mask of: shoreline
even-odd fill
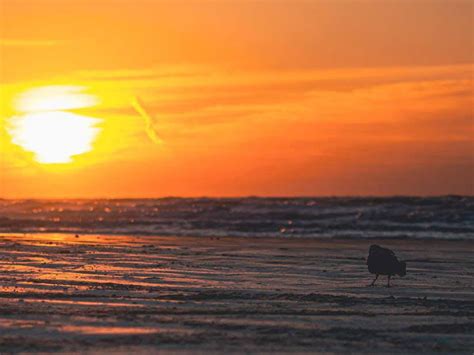
[[[432,243],[436,244],[438,242],[445,243],[463,243],[468,245],[472,245],[472,238],[428,238],[404,236],[388,237],[369,237],[339,236],[325,237],[281,235],[282,236],[259,236],[261,235],[249,236],[230,235],[222,236],[188,235],[139,234],[109,233],[73,232],[56,231],[58,232],[42,231],[38,232],[0,232],[0,240],[3,238],[13,238],[40,237],[44,236],[46,239],[55,238],[70,238],[72,242],[76,235],[80,237],[82,242],[86,240],[93,241],[98,241],[105,238],[119,241],[125,239],[143,240],[184,239],[189,239],[196,240],[200,239],[221,240],[233,240],[250,241],[254,240],[269,241],[276,241],[281,240],[287,242],[295,241],[296,242],[307,241],[308,243],[327,242],[331,243],[334,242],[361,243],[365,242],[369,244],[391,243],[398,244],[397,241],[403,243]]]

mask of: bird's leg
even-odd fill
[[[390,281],[391,275],[388,275],[387,287],[389,288],[390,286]]]
[[[373,281],[369,286],[374,286],[376,281],[377,280],[379,275],[377,273],[376,276],[374,280]]]

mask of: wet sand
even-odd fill
[[[0,235],[0,353],[26,351],[101,352],[127,352],[146,353],[159,350],[173,352],[251,352],[430,353],[472,353],[474,349],[474,266],[472,243],[459,241],[330,240],[247,238],[125,237],[36,234],[32,235]],[[376,287],[366,287],[373,280],[364,263],[368,248],[373,242],[391,248],[408,264],[406,277],[392,279],[393,288],[385,288],[386,278],[380,278]]]

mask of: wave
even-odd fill
[[[0,233],[35,233],[39,232],[58,233],[79,233],[135,235],[207,236],[214,237],[231,236],[298,237],[321,238],[406,238],[429,239],[474,239],[474,196],[417,197],[396,197],[261,198],[256,197],[238,198],[182,198],[101,200],[0,200]]]

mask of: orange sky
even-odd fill
[[[166,196],[313,195],[474,194],[473,50],[474,6],[471,0],[323,0],[319,1],[289,0],[272,1],[228,0],[214,1],[106,0],[0,0],[0,197],[153,197]],[[15,137],[11,128],[22,115],[20,101],[36,87],[72,91],[98,101],[92,106],[67,108],[67,112],[97,119],[97,132],[89,151],[73,156],[70,163],[44,164]],[[36,96],[48,105],[55,97]],[[59,131],[49,133],[53,141]],[[143,110],[135,105],[137,97]]]

